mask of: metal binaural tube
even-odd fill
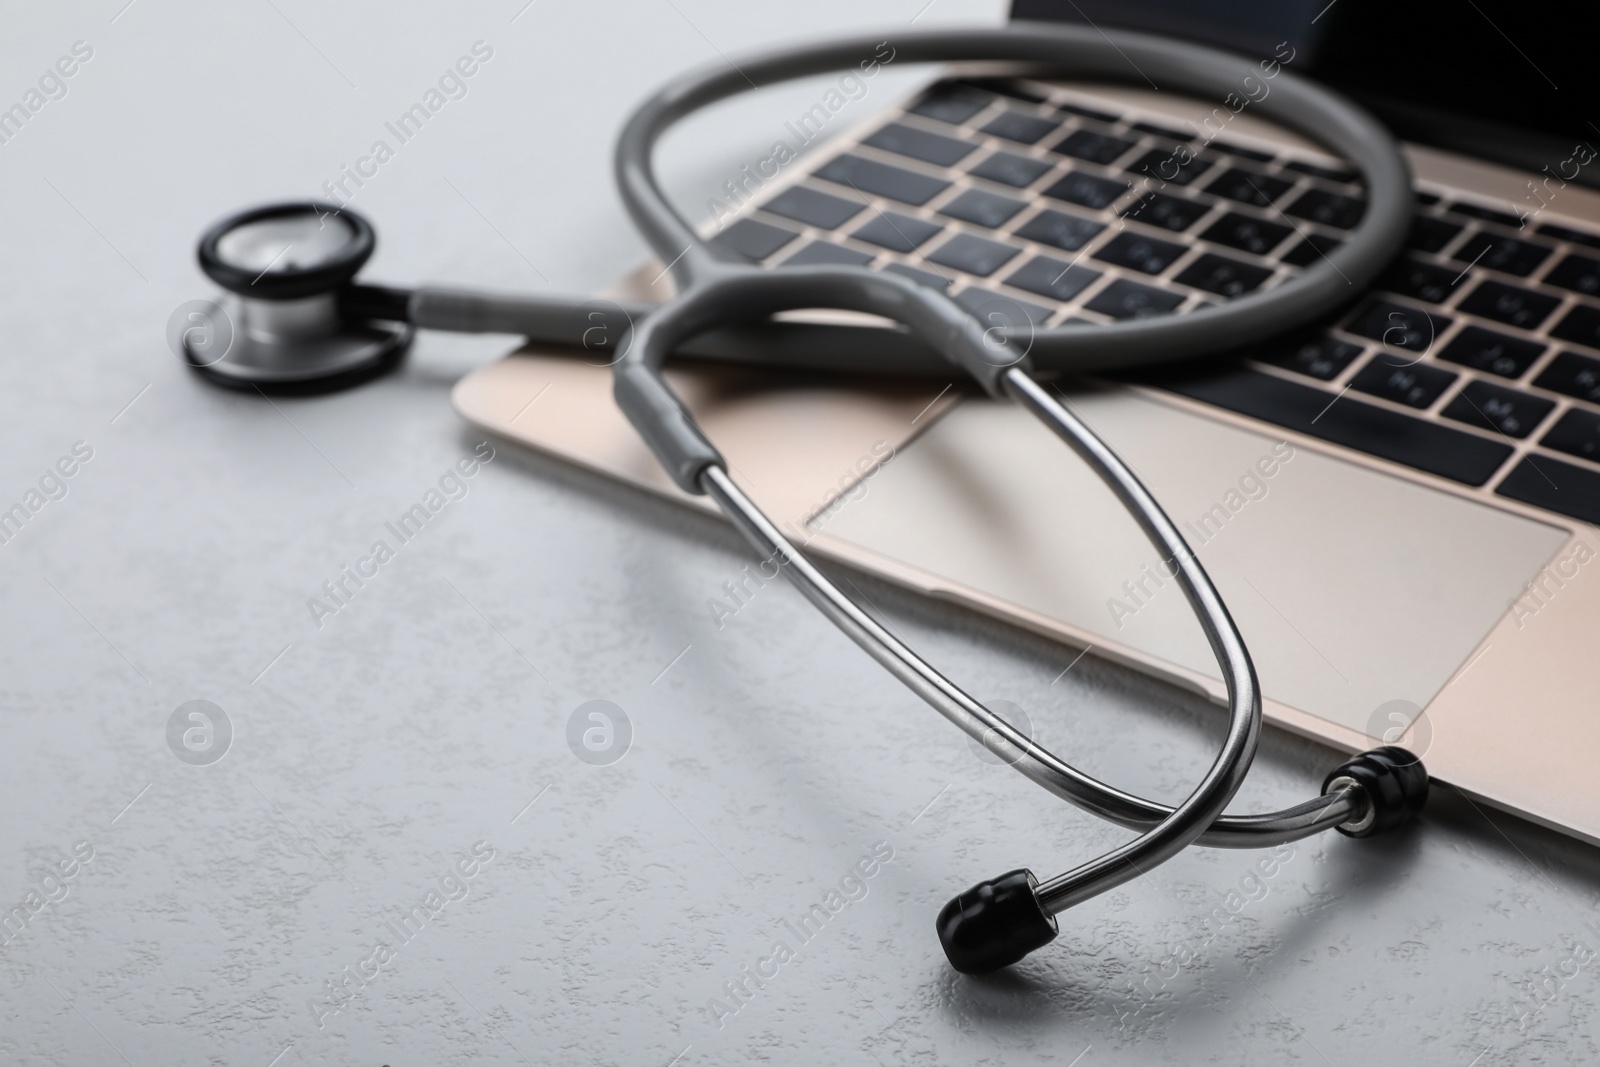
[[[858,606],[800,552],[718,466],[708,466],[700,475],[699,484],[759,554],[779,560],[788,579],[821,611],[864,650],[953,723],[981,744],[998,737],[1014,767],[1051,793],[1111,822],[1136,830],[1148,829],[1174,813],[1171,807],[1124,792],[1083,773],[1022,734],[947,679]],[[1339,790],[1278,812],[1214,818],[1193,841],[1209,847],[1239,849],[1260,848],[1309,836],[1356,817],[1364,803],[1354,791]]]

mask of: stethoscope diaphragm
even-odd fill
[[[339,296],[372,254],[376,241],[371,224],[353,211],[310,201],[270,204],[233,215],[215,224],[201,239],[198,250],[199,267],[230,295],[208,309],[185,307],[186,321],[169,330],[179,355],[200,374],[221,386],[287,393],[323,392],[352,385],[393,370],[403,357],[415,330],[408,323],[370,320],[344,315]]]

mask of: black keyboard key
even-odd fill
[[[1238,369],[1200,376],[1184,377],[1161,383],[1165,387],[1190,398],[1469,485],[1483,485],[1513,451],[1509,444],[1344,396],[1336,400],[1330,391],[1259,371]]]
[[[1005,284],[1062,302],[1070,301],[1100,276],[1100,272],[1047,256],[1035,256],[1005,279]]]
[[[1592,348],[1600,348],[1600,307],[1585,304],[1575,307],[1550,330],[1551,336],[1585,345]]]
[[[1107,207],[1129,189],[1129,183],[1074,171],[1069,173],[1043,190],[1043,195],[1099,210]]]
[[[884,272],[897,274],[908,278],[922,285],[938,290],[946,289],[955,281],[952,277],[938,274],[899,263],[890,263],[883,267]]]
[[[1324,381],[1335,379],[1364,349],[1360,346],[1323,335],[1298,343],[1273,342],[1252,353],[1253,358]]]
[[[1219,141],[1212,141],[1206,146],[1211,150],[1244,159],[1260,163],[1271,163],[1276,157],[1271,153],[1245,148],[1240,146]]]
[[[968,234],[958,234],[927,256],[930,261],[960,271],[979,276],[986,277],[1002,266],[1017,254],[1019,250],[1005,244]]]
[[[1365,210],[1364,202],[1358,199],[1317,189],[1313,189],[1303,194],[1285,209],[1287,214],[1334,228],[1346,230],[1353,229],[1359,222]]]
[[[1409,306],[1382,300],[1374,300],[1369,302],[1353,316],[1348,327],[1350,332],[1382,342],[1388,348],[1424,352],[1431,347],[1435,339],[1449,327],[1453,320],[1445,316]]]
[[[1116,279],[1086,305],[1087,309],[1118,319],[1147,318],[1171,312],[1183,302],[1183,295],[1155,288],[1125,279]]]
[[[1110,164],[1134,147],[1134,142],[1080,128],[1052,147],[1052,151],[1102,165]]]
[[[1329,255],[1344,242],[1337,239],[1317,234],[1307,234],[1302,240],[1279,257],[1283,263],[1302,268],[1315,264]]]
[[[1357,181],[1359,176],[1355,171],[1344,168],[1329,167],[1298,161],[1292,161],[1284,165],[1284,169],[1312,176],[1330,182],[1347,184]]]
[[[1231,168],[1206,187],[1206,192],[1232,200],[1264,208],[1269,207],[1293,186],[1293,182],[1277,177],[1269,177],[1244,168]]]
[[[1058,103],[1053,106],[1063,113],[1090,118],[1108,124],[1113,124],[1120,120],[1117,115],[1071,103]]]
[[[1453,203],[1446,206],[1445,211],[1450,214],[1493,222],[1514,229],[1521,229],[1522,221],[1517,215],[1501,211],[1464,203]]]
[[[997,151],[970,169],[969,174],[1018,188],[1023,188],[1031,184],[1052,168],[1049,163],[1003,151]]]
[[[1563,351],[1557,355],[1542,373],[1533,381],[1535,386],[1595,403],[1600,403],[1600,360],[1568,351]]]
[[[1466,326],[1440,353],[1441,359],[1456,363],[1507,378],[1520,378],[1545,350],[1545,344],[1475,326]]]
[[[1094,258],[1148,274],[1159,274],[1187,251],[1187,246],[1131,232],[1125,232],[1118,235],[1094,253]]]
[[[1454,292],[1454,286],[1463,275],[1461,271],[1411,259],[1402,258],[1394,262],[1379,279],[1376,288],[1401,294],[1426,303],[1444,303]]]
[[[1436,217],[1417,215],[1413,219],[1408,239],[1408,246],[1418,251],[1437,253],[1449,244],[1465,227]]]
[[[932,88],[910,111],[916,114],[953,125],[960,125],[982,110],[994,99],[991,95],[968,85],[957,83],[944,83]]]
[[[1193,132],[1185,132],[1169,127],[1147,122],[1137,122],[1131,124],[1131,128],[1154,136],[1168,139],[1177,142],[1189,142],[1195,136]]]
[[[1452,257],[1455,261],[1526,277],[1547,258],[1552,250],[1549,246],[1542,245],[1480,231],[1468,237]]]
[[[1028,103],[1036,104],[1046,102],[1047,98],[1032,90],[1027,88],[1008,78],[998,77],[972,77],[961,79],[961,82],[993,93]]]
[[[816,172],[817,176],[860,191],[918,206],[924,204],[949,186],[949,182],[913,171],[850,155],[842,155],[826,164]]]
[[[1002,225],[1025,207],[1024,201],[979,189],[967,189],[939,210],[940,214],[992,229]]]
[[[1043,117],[1007,110],[981,128],[982,132],[1023,144],[1033,144],[1059,129],[1059,122]]]
[[[1053,309],[1043,307],[983,288],[970,287],[955,296],[954,300],[976,316],[987,327],[1018,328],[1026,323],[1036,326],[1041,325],[1053,313]]]
[[[890,123],[864,139],[864,143],[883,150],[941,166],[950,166],[969,155],[977,147],[971,143],[898,123]]]
[[[943,230],[944,226],[934,222],[893,212],[882,212],[855,230],[852,236],[856,239],[898,252],[909,253]]]
[[[864,205],[857,201],[847,200],[801,186],[788,188],[762,206],[765,211],[823,229],[833,230],[860,212]]]
[[[1122,217],[1175,232],[1186,230],[1211,210],[1210,205],[1191,199],[1160,193],[1148,193],[1122,211]]]
[[[1250,217],[1239,213],[1229,213],[1200,234],[1203,239],[1258,255],[1265,255],[1278,245],[1293,232],[1291,227]]]
[[[1236,297],[1255,290],[1273,274],[1271,269],[1249,264],[1213,253],[1207,253],[1198,258],[1175,277],[1174,281],[1226,297]]]
[[[1049,245],[1069,251],[1076,251],[1106,227],[1102,224],[1063,212],[1045,209],[1014,232],[1017,237]]]
[[[1543,278],[1546,284],[1589,295],[1600,293],[1600,259],[1574,254],[1566,257]]]
[[[1422,363],[1401,364],[1389,353],[1379,352],[1353,377],[1350,384],[1354,389],[1398,403],[1420,409],[1429,408],[1458,377],[1455,373]]]
[[[1213,162],[1211,158],[1194,155],[1186,151],[1181,153],[1168,149],[1153,149],[1140,156],[1123,168],[1130,172],[1144,174],[1164,184],[1187,186],[1211,169]]]
[[[822,241],[813,241],[785,260],[779,266],[864,266],[874,258],[871,254]]]
[[[1526,438],[1554,409],[1554,402],[1481,380],[1475,380],[1468,383],[1462,390],[1443,410],[1443,416],[1471,425],[1501,433],[1512,438]]]
[[[792,231],[750,219],[741,219],[731,225],[715,238],[717,242],[755,261],[763,260],[799,236]]]
[[[1571,407],[1557,422],[1540,442],[1542,446],[1560,451],[1592,461],[1600,462],[1600,413]]]
[[[1582,231],[1554,224],[1546,224],[1539,227],[1538,233],[1552,238],[1590,247],[1600,248],[1600,233]]]
[[[1495,281],[1484,281],[1461,301],[1458,309],[1529,331],[1535,330],[1562,303],[1559,298]]]
[[[1527,456],[1498,485],[1496,493],[1518,501],[1575,518],[1591,524],[1600,523],[1600,473],[1545,456]]]

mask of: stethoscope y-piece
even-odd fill
[[[948,959],[957,970],[977,974],[1008,965],[1056,937],[1060,912],[1149,871],[1193,843],[1222,848],[1263,848],[1333,828],[1357,838],[1391,830],[1414,819],[1427,799],[1428,777],[1418,758],[1394,745],[1363,753],[1330,773],[1319,796],[1273,814],[1223,815],[1254,761],[1262,722],[1260,688],[1244,642],[1204,569],[1155,499],[1122,460],[1035,377],[1042,371],[1092,371],[1198,358],[1270,338],[1333,311],[1359,294],[1401,247],[1411,221],[1410,173],[1392,138],[1372,117],[1339,95],[1282,70],[1256,112],[1320,143],[1359,168],[1368,187],[1365,214],[1345,242],[1298,275],[1270,288],[1180,315],[1035,329],[1023,309],[999,295],[976,315],[943,294],[901,276],[854,267],[760,268],[698,235],[664,197],[652,169],[653,148],[667,128],[707,105],[748,89],[850,66],[874,54],[882,42],[861,38],[753,56],[690,73],[664,87],[633,114],[618,140],[614,166],[623,203],[661,261],[669,264],[679,295],[660,307],[436,289],[401,290],[353,284],[354,272],[371,252],[371,228],[351,213],[322,205],[283,205],[232,219],[207,235],[201,257],[208,274],[239,298],[251,346],[230,368],[231,352],[203,370],[228,385],[276,374],[255,384],[337,382],[395,357],[412,327],[501,332],[604,351],[614,370],[614,398],[681,490],[710,497],[764,559],[776,560],[796,587],[857,644],[940,713],[1048,792],[1138,833],[1124,845],[1049,879],[1022,868],[980,883],[949,901],[935,924]],[[1188,797],[1173,807],[1129,794],[1080,771],[991,712],[859,607],[793,545],[741,489],[662,373],[667,360],[685,355],[879,373],[965,372],[995,399],[1020,404],[1073,450],[1117,496],[1174,574],[1210,644],[1226,687],[1230,723],[1216,758]],[[1019,24],[1000,29],[922,32],[894,37],[899,63],[1012,63],[1032,74],[1144,85],[1144,71],[1160,77],[1162,89],[1222,101],[1255,69],[1238,56],[1150,35],[1093,28]],[[896,329],[774,326],[773,315],[810,308],[862,312],[896,324]],[[305,342],[299,378],[291,367],[296,336]]]

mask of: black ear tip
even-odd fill
[[[1056,922],[1040,905],[1034,891],[1036,880],[1029,870],[1019,869],[976,885],[950,900],[940,912],[937,921],[938,935],[952,968],[964,974],[987,974],[1020,961],[1025,955],[1055,939],[1058,929]]]
[[[1390,831],[1414,820],[1424,808],[1429,790],[1429,780],[1425,767],[1416,755],[1398,746],[1385,746],[1359,755],[1330,773],[1323,784],[1324,795],[1337,786],[1353,783],[1360,786],[1368,802],[1367,809],[1357,818],[1336,827],[1340,832],[1353,837],[1367,837]]]

